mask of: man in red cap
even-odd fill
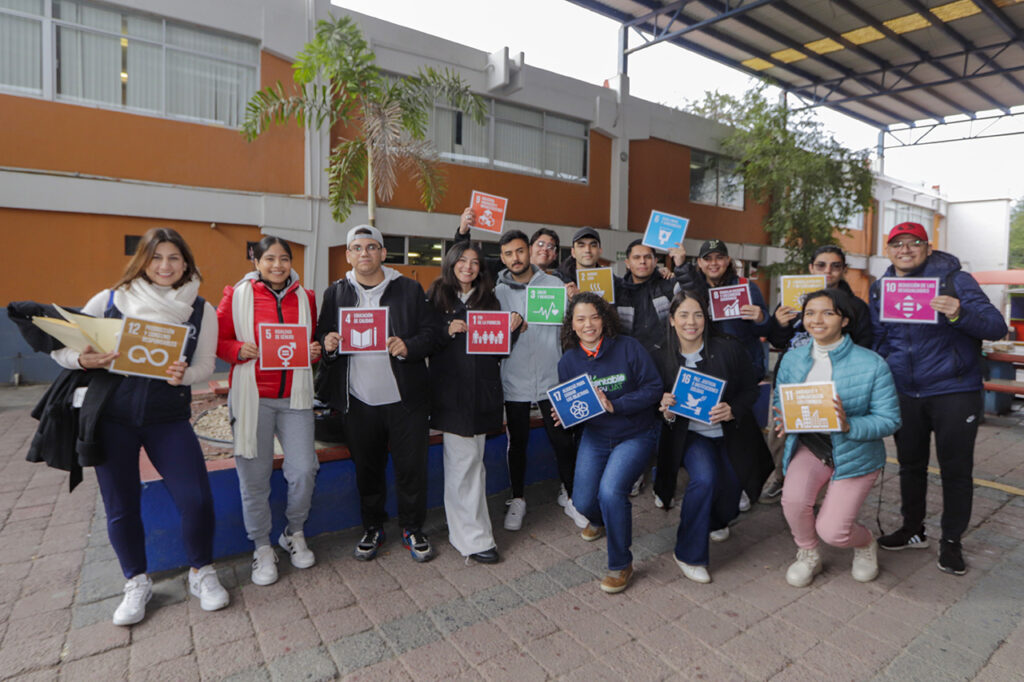
[[[961,575],[967,572],[959,541],[970,520],[973,491],[973,448],[983,407],[980,345],[982,339],[998,340],[1008,332],[1002,314],[993,306],[970,274],[962,271],[957,257],[931,248],[926,230],[919,223],[905,222],[895,226],[888,234],[886,252],[892,264],[880,279],[871,285],[870,300],[875,350],[887,360],[899,392],[902,426],[895,436],[900,473],[902,528],[878,539],[878,545],[887,550],[920,549],[929,547],[925,529],[927,474],[931,434],[935,433],[936,453],[942,480],[943,506],[938,566],[945,572]],[[929,302],[939,314],[937,324],[893,322],[880,320],[880,297],[886,278],[923,277],[939,279],[939,294]]]

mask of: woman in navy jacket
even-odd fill
[[[752,410],[759,395],[758,383],[749,370],[750,357],[738,340],[715,333],[703,296],[691,290],[682,290],[671,300],[669,311],[669,327],[664,347],[656,354],[665,392],[659,408],[670,425],[668,446],[660,449],[655,486],[655,502],[658,507],[671,507],[680,461],[685,465],[689,480],[682,502],[674,556],[679,567],[687,578],[700,583],[712,581],[707,569],[709,557],[708,540],[723,541],[729,537],[728,525],[737,515],[743,481],[751,479],[754,466],[767,460],[766,447]],[[682,365],[726,381],[720,401],[710,412],[710,425],[690,420],[668,411],[677,402],[673,392],[679,370]]]
[[[504,406],[500,369],[501,355],[468,355],[466,346],[467,310],[500,310],[489,273],[484,266],[481,247],[461,240],[450,246],[443,259],[440,277],[430,286],[427,296],[445,322],[442,349],[431,357],[429,365],[431,384],[431,427],[442,432],[443,440],[445,510],[451,544],[464,556],[481,563],[495,563],[499,561],[486,501],[486,473],[483,459],[486,433],[502,428]],[[519,327],[522,318],[513,313],[512,327]]]
[[[562,328],[563,355],[558,365],[560,383],[584,374],[590,375],[605,412],[584,422],[576,463],[573,498],[574,505],[591,523],[580,533],[584,540],[594,541],[607,532],[608,574],[599,585],[608,594],[625,590],[632,576],[631,534],[632,530],[630,491],[634,482],[643,471],[655,447],[660,429],[654,408],[662,394],[660,377],[652,358],[637,340],[618,334],[619,326],[614,310],[598,295],[586,291],[574,297],[568,306]]]

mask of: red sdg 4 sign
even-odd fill
[[[310,368],[308,330],[305,325],[271,324],[264,323],[258,326],[259,336],[260,368],[264,370],[290,370],[298,368]]]

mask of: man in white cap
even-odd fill
[[[399,523],[403,531],[402,542],[416,562],[427,562],[436,555],[422,528],[426,513],[429,397],[429,378],[425,358],[437,350],[443,332],[442,322],[419,283],[382,264],[387,256],[381,233],[374,227],[362,224],[348,231],[346,258],[352,269],[325,291],[316,334],[326,352],[327,380],[320,383],[319,397],[334,408],[347,414],[347,442],[355,468],[364,533],[353,552],[356,560],[373,560],[386,537],[382,526],[388,517],[385,507],[387,491],[385,475],[389,446],[395,472]],[[387,353],[339,354],[338,315],[340,307],[388,308]]]

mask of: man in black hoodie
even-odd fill
[[[615,306],[623,327],[623,333],[635,337],[652,355],[654,347],[662,344],[665,338],[670,301],[679,288],[676,278],[665,279],[658,271],[655,250],[643,244],[641,239],[636,239],[627,246],[625,264],[627,271],[626,277],[616,281]]]

